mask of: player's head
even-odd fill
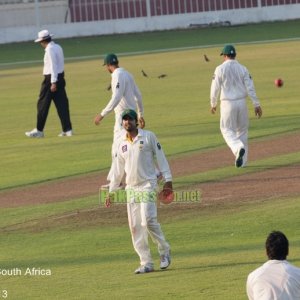
[[[125,130],[129,131],[132,130],[136,129],[138,125],[138,119],[137,114],[134,110],[128,109],[124,111],[123,110],[122,117],[122,124]],[[130,126],[127,125],[130,123]]]
[[[265,246],[266,246],[266,252],[269,259],[274,260],[285,260],[288,255],[289,251],[289,243],[287,238],[282,232],[278,231],[273,231],[268,235]]]
[[[119,63],[118,59],[116,55],[112,53],[105,55],[103,66],[105,66],[109,73],[113,73],[113,71],[117,68]]]
[[[105,56],[103,66],[105,66],[106,64],[106,66],[110,65],[117,66],[119,63],[118,59],[116,55],[112,53],[110,53]]]
[[[225,45],[220,54],[221,56],[228,57],[231,59],[234,59],[236,56],[236,51],[233,45]]]
[[[44,47],[53,40],[52,39],[53,34],[50,34],[48,30],[42,30],[38,32],[38,38],[33,42],[38,43],[39,43]]]

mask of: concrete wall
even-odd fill
[[[0,26],[1,30],[5,28],[14,27],[29,26],[43,24],[61,24],[67,22],[68,12],[68,0],[56,0],[58,1],[44,2],[40,2],[37,7],[37,3],[32,2],[28,3],[25,1],[22,3],[16,4],[12,4],[0,5]]]
[[[277,6],[256,8],[218,11],[211,12],[161,16],[130,19],[126,19],[92,22],[70,23],[66,17],[67,7],[60,2],[55,5],[54,2],[47,6],[47,2],[40,8],[41,12],[41,17],[39,21],[39,26],[33,25],[25,25],[21,27],[0,27],[0,44],[14,42],[27,41],[31,41],[35,39],[38,31],[46,28],[55,34],[55,38],[63,38],[79,36],[83,36],[102,35],[120,33],[138,32],[173,29],[180,28],[188,28],[191,24],[196,25],[224,22],[228,21],[233,25],[252,23],[257,23],[265,21],[271,21],[297,19],[300,17],[300,4],[284,5]],[[57,17],[58,22],[57,24],[50,24],[48,17],[50,16],[53,23],[53,14]],[[31,9],[31,18],[34,18],[34,6]],[[0,11],[0,22],[2,22],[2,17]],[[11,17],[6,16],[8,22]],[[23,10],[22,14],[26,14]]]

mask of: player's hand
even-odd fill
[[[99,125],[102,120],[104,117],[102,115],[98,114],[95,118],[94,121],[95,125]]]
[[[162,191],[158,194],[158,200],[164,204],[170,204],[174,199],[174,193],[172,185],[172,182],[166,182],[163,187]]]
[[[214,114],[216,113],[217,107],[211,107],[211,113]]]
[[[164,187],[163,185],[163,190],[168,191],[173,190],[172,183],[170,180],[169,182],[165,182]]]
[[[57,87],[56,83],[52,83],[50,88],[51,92],[56,92],[57,91]]]
[[[262,110],[260,106],[256,107],[255,108],[255,116],[259,118],[262,116]]]
[[[143,129],[145,126],[145,121],[143,117],[140,117],[139,120],[139,124],[141,129]]]

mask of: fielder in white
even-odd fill
[[[266,253],[269,259],[266,263],[252,272],[248,276],[246,289],[249,300],[300,300],[300,269],[290,264],[286,259],[289,252],[289,242],[285,235],[279,231],[272,231],[269,235],[266,241]]]
[[[106,55],[104,59],[104,66],[106,66],[108,72],[111,73],[111,82],[112,96],[110,100],[106,106],[101,113],[96,116],[94,121],[96,125],[100,124],[104,117],[114,110],[115,114],[115,121],[113,138],[112,151],[112,164],[107,178],[109,182],[110,181],[119,138],[121,134],[122,130],[122,121],[121,116],[124,110],[129,109],[137,110],[139,123],[141,128],[144,128],[145,124],[145,121],[143,117],[144,112],[141,93],[134,80],[132,75],[123,68],[119,67],[119,63],[118,59],[116,55],[111,53]]]
[[[262,115],[262,111],[259,100],[257,97],[252,78],[246,67],[242,65],[235,59],[236,55],[236,49],[231,45],[226,45],[220,54],[224,57],[224,62],[216,68],[213,77],[210,94],[211,113],[215,114],[218,102],[218,98],[220,98],[220,111],[221,115],[220,122],[220,127],[223,137],[235,156],[235,165],[237,168],[246,166],[248,155],[248,132],[249,122],[247,105],[246,100],[247,96],[249,96],[254,106],[255,114],[259,119]]]
[[[127,209],[129,225],[134,248],[140,259],[140,267],[135,270],[136,274],[148,273],[154,270],[154,266],[148,242],[148,234],[150,235],[155,244],[157,244],[160,257],[160,268],[165,269],[171,264],[170,247],[164,236],[160,225],[157,220],[156,193],[157,184],[156,167],[156,162],[165,180],[164,189],[172,189],[172,177],[169,166],[161,146],[158,141],[154,133],[137,128],[137,122],[138,120],[136,112],[132,110],[127,110],[122,113],[123,126],[126,131],[123,135],[119,144],[116,158],[109,188],[110,193],[117,190],[125,172],[126,176]],[[106,199],[106,206],[109,207],[111,203],[111,198]]]

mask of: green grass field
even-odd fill
[[[228,42],[237,44],[238,60],[247,66],[252,75],[264,112],[262,120],[255,120],[250,102],[248,107],[251,114],[250,142],[262,140],[299,131],[298,74],[300,43],[300,21],[283,22],[227,28],[213,28],[185,31],[175,31],[63,40],[59,41],[65,49],[67,90],[70,100],[71,114],[75,135],[71,139],[58,138],[61,127],[53,106],[50,111],[45,130],[45,139],[27,139],[23,133],[35,127],[36,103],[41,80],[43,50],[33,43],[0,45],[0,79],[1,83],[0,104],[0,171],[0,199],[5,191],[59,179],[101,171],[106,173],[110,165],[110,152],[112,136],[113,115],[108,116],[98,128],[93,123],[94,116],[109,102],[110,92],[106,90],[111,77],[102,66],[102,56],[108,52],[122,53],[119,63],[133,74],[142,92],[145,109],[146,127],[157,134],[169,159],[224,147],[224,143],[219,131],[219,115],[212,116],[209,111],[209,90],[213,71],[222,61],[219,54],[223,44]],[[264,242],[267,234],[275,228],[286,233],[290,241],[290,260],[300,267],[299,210],[299,197],[242,203],[205,206],[199,205],[162,207],[159,211],[159,218],[164,231],[172,246],[173,256],[172,266],[168,271],[151,273],[144,276],[134,276],[133,272],[139,262],[132,248],[126,217],[125,207],[119,206],[109,210],[98,207],[97,190],[94,196],[49,204],[0,209],[0,270],[21,269],[22,275],[8,276],[0,275],[0,300],[4,289],[9,293],[7,299],[27,300],[36,299],[176,299],[246,299],[245,286],[247,274],[265,261]],[[229,178],[237,174],[235,169],[225,167],[174,179],[175,186],[187,188],[194,183]],[[299,163],[299,152],[250,162],[250,166],[285,166]],[[23,276],[27,268],[37,268],[51,270],[50,276]],[[284,88],[276,89],[272,81],[279,77],[284,78]],[[156,77],[163,73],[169,75],[162,80]],[[204,53],[210,58],[209,64],[203,60]],[[151,78],[141,76],[142,68]],[[154,247],[153,253],[157,263],[158,257]],[[135,55],[128,52],[144,52]],[[277,39],[292,39],[283,42]],[[245,173],[254,171],[248,168]]]

